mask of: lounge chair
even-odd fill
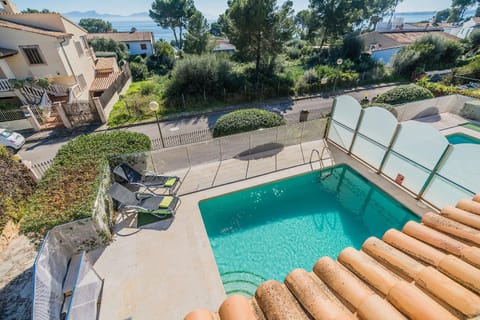
[[[152,172],[147,172],[147,174],[143,175],[126,163],[122,163],[114,168],[113,173],[120,178],[125,182],[133,186],[142,187],[151,192],[158,188],[165,188],[170,192],[168,193],[173,193],[180,180],[180,178],[176,176],[166,176],[158,175]]]
[[[163,218],[170,215],[175,216],[175,210],[179,202],[178,197],[167,195],[163,196],[149,193],[138,193],[131,191],[122,185],[115,182],[108,191],[107,194],[111,196],[115,200],[119,202],[119,211],[123,213],[128,210],[135,210],[139,213],[147,213],[159,218]]]

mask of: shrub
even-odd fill
[[[276,113],[264,110],[251,108],[253,109],[248,109],[238,110],[224,115],[218,119],[214,127],[213,136],[217,137],[255,130],[262,128],[266,128],[284,125],[285,123],[284,119]]]
[[[301,94],[312,93],[320,90],[320,81],[319,77],[317,73],[314,69],[309,69],[304,72],[304,73],[299,79],[296,84],[295,90],[297,94]]]
[[[430,35],[426,35],[417,40],[411,45],[404,47],[395,54],[392,60],[392,66],[395,71],[401,75],[409,77],[418,69],[430,70],[438,67],[445,68],[455,63],[456,59],[462,54],[463,48],[459,43],[450,40],[446,40],[438,36]]]
[[[222,56],[206,55],[200,56],[189,56],[178,62],[172,72],[172,80],[167,84],[165,92],[165,102],[168,107],[183,105],[184,100],[191,101],[204,101],[209,98],[218,99],[224,98],[224,93],[238,91],[241,86],[238,81],[238,76],[233,69],[233,63]]]
[[[146,65],[142,63],[132,62],[129,64],[133,80],[134,81],[141,81],[146,79],[149,75],[148,69]]]
[[[0,234],[8,220],[12,219],[17,223],[20,216],[20,210],[24,207],[26,199],[33,193],[35,187],[35,183],[32,178],[28,169],[22,164],[13,158],[3,145],[0,145],[0,172],[3,172],[0,176],[0,194],[2,195],[0,198]]]
[[[390,105],[405,103],[420,100],[432,98],[434,97],[432,93],[427,89],[414,84],[405,85],[399,86],[388,91],[382,94],[377,98],[376,102],[381,103],[392,104]]]
[[[480,46],[480,30],[476,29],[470,33],[469,38],[470,41],[473,47],[475,48],[479,46]]]
[[[42,235],[48,230],[56,225],[91,216],[99,185],[101,181],[103,171],[108,163],[109,158],[123,154],[150,150],[151,143],[148,137],[143,134],[123,131],[117,131],[101,134],[84,135],[72,140],[61,148],[58,152],[51,167],[40,182],[37,189],[28,202],[21,223],[21,229],[25,232],[32,232]]]
[[[140,87],[140,92],[142,96],[146,96],[151,94],[154,93],[155,90],[157,86],[152,82],[145,82],[147,83],[142,83],[142,85]]]

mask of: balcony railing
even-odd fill
[[[0,79],[0,92],[11,91],[13,90],[13,88],[10,84],[8,79]]]

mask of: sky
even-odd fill
[[[106,13],[124,15],[147,11],[151,6],[152,0],[105,0],[101,1],[95,0],[83,0],[79,1],[69,0],[14,0],[14,2],[20,10],[30,7],[30,8],[41,9],[45,8],[62,13],[72,11],[85,11],[94,10],[100,13]],[[397,6],[397,12],[428,11],[432,11],[444,9],[450,6],[452,0],[405,0]],[[227,0],[195,0],[196,7],[208,18],[214,18],[225,11],[227,4]],[[308,0],[293,0],[295,11],[299,11],[308,7]],[[279,3],[283,0],[278,0]]]

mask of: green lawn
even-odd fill
[[[462,126],[468,129],[469,129],[480,132],[480,125],[479,125],[472,123],[465,123],[467,124],[462,124]]]

